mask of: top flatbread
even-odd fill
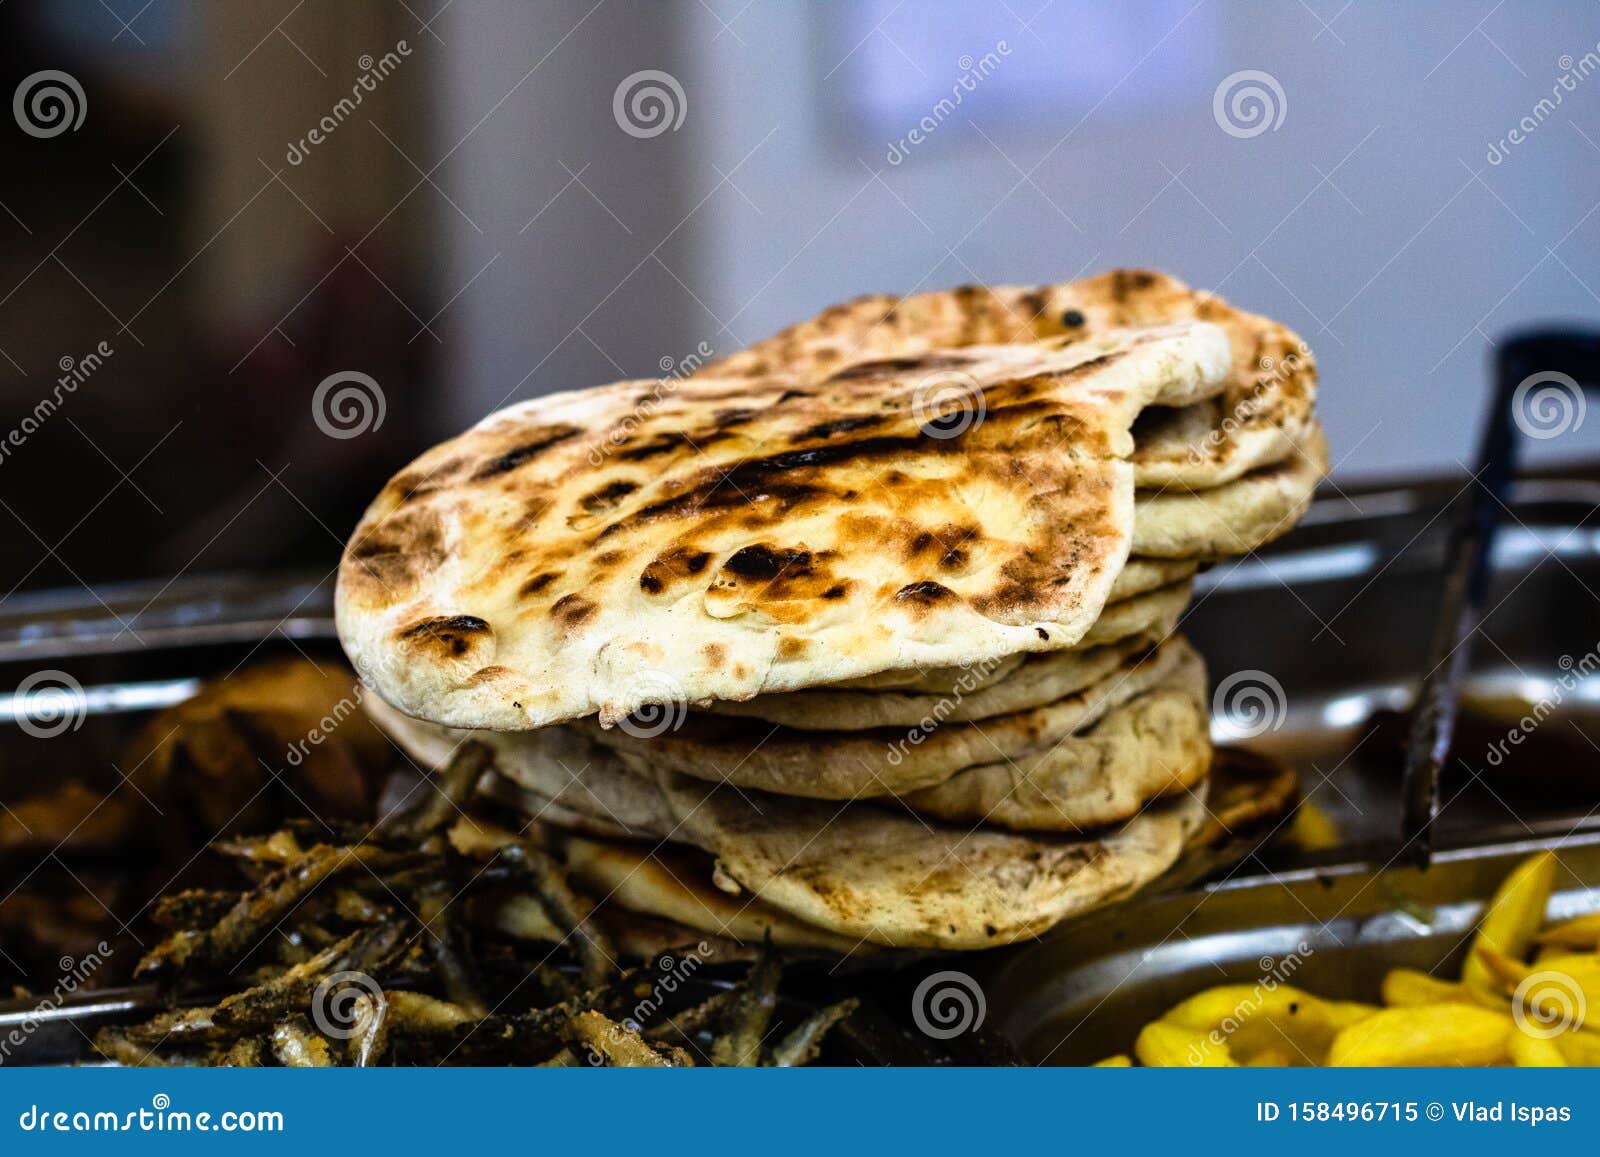
[[[1313,414],[1316,374],[1314,359],[1303,340],[1275,321],[1235,309],[1221,299],[1163,274],[1139,270],[1117,270],[1070,283],[1029,287],[965,287],[910,296],[871,295],[840,305],[703,368],[707,376],[757,376],[781,371],[817,382],[854,363],[914,356],[971,345],[1037,341],[1049,338],[1090,338],[1112,328],[1201,320],[1221,325],[1230,339],[1232,368],[1226,388],[1219,396],[1181,409],[1151,410],[1138,423],[1133,461],[1140,487],[1211,487],[1278,460],[1306,440]]]
[[[1231,351],[1220,327],[1191,322],[1166,327],[1105,332],[1087,340],[965,349],[862,368],[817,385],[789,378],[628,383],[544,397],[511,407],[425,454],[391,481],[365,514],[341,561],[336,607],[340,639],[365,682],[404,712],[449,726],[523,730],[597,713],[609,724],[646,705],[746,698],[909,667],[935,667],[1073,645],[1095,623],[1130,550],[1134,502],[1132,424],[1149,405],[1184,406],[1217,393],[1229,371]],[[951,413],[952,389],[971,409]]]

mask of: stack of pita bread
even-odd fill
[[[539,398],[501,411],[407,466],[374,501],[344,553],[337,600],[339,632],[380,725],[421,763],[437,767],[473,738],[494,753],[497,797],[515,802],[582,881],[618,907],[716,935],[849,952],[865,946],[975,948],[1008,943],[1129,894],[1166,871],[1205,824],[1210,750],[1205,666],[1177,631],[1199,565],[1254,549],[1292,526],[1327,466],[1309,353],[1290,331],[1156,273],[1121,271],[1065,285],[866,298],[834,309],[680,381],[635,381]]]

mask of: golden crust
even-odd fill
[[[819,381],[857,363],[914,357],[979,344],[1090,339],[1112,328],[1158,325],[1197,320],[1221,325],[1230,340],[1232,369],[1222,394],[1179,411],[1150,413],[1136,429],[1137,448],[1132,458],[1139,486],[1214,486],[1282,457],[1303,438],[1312,418],[1316,381],[1316,363],[1303,339],[1275,321],[1236,309],[1212,293],[1194,290],[1171,276],[1144,270],[1116,270],[1078,281],[1030,287],[963,287],[908,296],[868,295],[837,306],[703,368],[706,376],[756,376],[777,371]]]
[[[626,383],[537,399],[506,410],[427,453],[393,479],[365,514],[343,556],[336,603],[341,641],[366,682],[404,712],[451,726],[522,730],[593,714],[608,724],[645,705],[745,698],[913,666],[936,666],[1073,645],[1094,623],[1128,555],[1133,520],[1132,423],[1148,405],[1186,405],[1214,394],[1227,374],[1229,350],[1221,329],[1192,323],[1029,346],[977,347],[855,369],[820,384],[789,378]],[[952,387],[971,407],[948,421]]]

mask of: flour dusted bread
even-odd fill
[[[1198,320],[1220,325],[1228,334],[1232,363],[1224,391],[1192,404],[1151,409],[1137,423],[1133,462],[1140,487],[1181,486],[1194,489],[1217,486],[1258,467],[1278,461],[1309,437],[1315,399],[1316,365],[1303,340],[1278,322],[1234,308],[1212,293],[1193,289],[1169,275],[1141,270],[1115,270],[1077,281],[1030,287],[968,287],[903,296],[876,294],[839,305],[704,368],[707,376],[760,375],[779,371],[821,381],[856,363],[918,356],[972,345],[1057,340],[1091,340],[1108,329]]]
[[[1159,274],[1119,271],[1066,285],[860,298],[675,382],[632,382],[534,400],[494,415],[401,471],[369,509],[342,559],[337,605],[340,638],[375,694],[363,701],[379,727],[423,766],[441,767],[462,743],[482,743],[493,759],[478,788],[500,823],[508,808],[603,901],[601,913],[747,945],[758,940],[845,957],[865,948],[970,949],[1010,943],[1150,885],[1190,846],[1219,846],[1239,825],[1282,814],[1294,781],[1236,784],[1214,770],[1205,664],[1178,634],[1200,566],[1257,549],[1295,524],[1328,466],[1309,353],[1289,330]]]
[[[545,758],[532,733],[480,733],[477,737],[492,747],[499,772],[525,788],[530,817],[589,834],[685,845],[709,854],[700,871],[712,870],[760,904],[829,935],[806,938],[818,947],[842,937],[874,946],[964,949],[998,946],[1043,931],[1062,919],[1121,898],[1167,870],[1205,820],[1205,783],[1146,808],[1126,823],[1089,834],[1020,833],[967,824],[947,825],[914,815],[896,801],[840,803],[747,792],[666,771],[642,772],[600,746],[591,746],[578,776]],[[398,742],[423,762],[461,739],[447,729],[398,716],[389,706],[369,702],[367,707]],[[685,895],[670,896],[649,879],[631,891],[632,902],[653,913],[683,920]],[[614,887],[628,877],[614,865],[590,865],[613,873]],[[699,892],[703,877],[683,890]]]
[[[363,517],[342,558],[336,602],[340,640],[367,684],[406,713],[453,726],[519,730],[595,714],[608,724],[649,703],[749,698],[902,668],[933,667],[1072,645],[1089,633],[1128,558],[1134,519],[1133,423],[1149,405],[1184,406],[1217,394],[1230,372],[1232,352],[1223,328],[1190,321],[1151,329],[1111,330],[1083,340],[952,350],[857,369],[822,383],[783,377],[628,383],[536,399],[508,409],[427,453],[393,479]],[[950,414],[951,390],[971,400],[969,412]]]

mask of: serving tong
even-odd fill
[[[1495,363],[1495,381],[1473,473],[1460,495],[1445,555],[1444,581],[1429,657],[1412,715],[1401,789],[1403,855],[1419,868],[1428,868],[1434,854],[1434,828],[1439,808],[1440,775],[1453,743],[1460,690],[1470,662],[1473,639],[1484,619],[1494,541],[1503,512],[1508,509],[1523,436],[1529,433],[1518,420],[1517,408],[1538,385],[1589,392],[1600,390],[1600,332],[1541,328],[1515,334],[1501,345]],[[1582,395],[1574,395],[1572,405],[1581,405]]]

